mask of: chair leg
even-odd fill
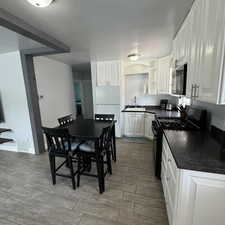
[[[114,149],[113,142],[110,147],[112,158],[112,159],[115,163],[116,160],[115,159]]]
[[[110,174],[111,175],[112,175],[112,171],[111,158],[111,152],[109,150],[106,152],[107,162],[107,169]]]
[[[115,129],[115,125],[114,123],[113,130],[112,141],[112,145],[114,157],[114,162],[118,161],[117,160],[116,149],[116,138]]]
[[[78,154],[78,165],[77,178],[77,187],[81,186],[80,185],[80,179],[81,165],[81,157],[79,152]]]
[[[105,188],[104,187],[104,180],[103,173],[102,164],[105,164],[104,163],[102,159],[101,161],[101,158],[97,156],[96,159],[97,172],[98,176],[99,189],[99,193],[101,194],[103,193]],[[103,169],[104,167],[104,165],[103,165]]]
[[[100,162],[101,174],[101,178],[102,182],[101,180],[102,186],[103,193],[105,190],[105,183],[104,168],[104,159],[102,155],[100,158]]]
[[[50,166],[52,178],[52,182],[54,186],[56,183],[56,178],[55,163],[55,156],[49,155]]]
[[[69,156],[67,162],[68,160],[71,175],[72,182],[72,186],[75,191],[76,187],[74,172],[73,167],[73,165],[72,158],[73,157]]]

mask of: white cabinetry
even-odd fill
[[[183,62],[181,63],[187,62],[188,64],[187,96],[201,101],[218,104],[225,104],[224,69],[225,39],[225,0],[196,0],[190,12],[174,40],[173,49],[173,58],[179,62],[177,63]]]
[[[135,137],[143,137],[144,135],[144,113],[125,113],[125,134],[126,136]]]
[[[162,58],[159,59],[158,64],[158,74],[157,81],[158,93],[161,94],[169,94],[171,89],[171,84],[170,86],[171,80],[171,57],[169,56]]]
[[[224,47],[225,41],[224,37],[225,27],[225,0],[219,0],[213,1],[209,0],[201,1],[200,7],[203,11],[202,16],[202,40],[202,59],[200,69],[199,81],[198,85],[197,96],[200,100],[209,102],[213,103],[217,103],[221,100],[219,100],[221,78],[224,71],[223,67],[224,57]]]
[[[115,86],[119,86],[120,82],[121,67],[121,63],[118,61],[104,61],[102,62],[97,62],[96,68],[97,72],[97,86],[104,86],[108,85]]]
[[[216,225],[220,225],[225,224],[225,216],[224,212],[225,206],[225,175],[214,174],[202,172],[187,170],[178,169],[175,162],[166,139],[164,135],[163,140],[162,165],[161,177],[165,198],[167,211],[170,225]]]
[[[176,206],[176,201],[178,189],[179,174],[179,170],[176,166],[175,162],[171,154],[169,147],[165,138],[163,140],[162,165],[162,168],[161,177],[166,204],[169,222],[170,225],[173,225],[174,218]]]
[[[152,121],[154,120],[154,116],[153,114],[145,113],[140,113],[132,112],[130,113],[124,113],[125,115],[125,126],[124,135],[130,137],[146,137],[150,139],[152,139],[153,136],[152,131]]]
[[[175,221],[174,225],[182,224],[183,225],[220,225],[225,224],[225,215],[224,211],[225,205],[225,176],[216,174],[204,173],[192,171],[183,170],[181,172],[180,185],[181,183],[177,209],[177,213],[175,217]]]

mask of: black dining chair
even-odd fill
[[[60,126],[66,125],[72,123],[74,119],[73,119],[72,115],[68,115],[60,118],[58,118],[58,123],[59,121]]]
[[[47,142],[48,146],[48,150],[50,165],[51,172],[53,185],[57,184],[56,183],[56,176],[62,176],[60,177],[70,178],[72,181],[72,186],[74,190],[76,187],[75,177],[77,173],[75,171],[74,173],[73,163],[73,159],[74,159],[78,149],[79,145],[79,143],[74,143],[71,142],[71,138],[67,129],[61,129],[49,128],[43,127],[44,134],[46,135]],[[70,171],[70,175],[66,175],[58,172],[63,166],[67,164]],[[63,158],[66,159],[62,162],[56,168],[56,158]]]
[[[78,166],[77,185],[79,188],[80,184],[80,176],[83,175],[95,177],[99,178],[98,179],[99,187],[99,191],[101,195],[105,190],[105,177],[107,173],[113,174],[112,173],[112,169],[110,155],[109,147],[110,141],[110,127],[106,127],[108,128],[104,128],[101,137],[95,142],[90,141],[80,145],[79,148],[77,156],[78,156]],[[89,166],[85,163],[87,158],[91,160],[91,162],[96,162],[97,174],[98,175],[85,172],[88,171],[85,169]],[[107,169],[105,169],[105,164],[107,165]]]
[[[104,121],[114,121],[115,117],[115,115],[113,114],[95,114],[95,120]],[[111,148],[110,146],[112,158],[115,163],[116,161],[116,149],[114,145],[113,138],[113,128],[111,131],[111,140],[110,144],[111,142]]]

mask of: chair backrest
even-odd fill
[[[108,126],[110,127],[103,128],[103,130],[99,140],[98,145],[100,152],[107,150],[109,150],[111,139],[111,132],[112,126]]]
[[[113,114],[95,114],[95,120],[106,121],[113,121],[115,117],[115,115]]]
[[[59,128],[58,129],[54,128],[48,128],[44,127],[42,128],[46,136],[48,147],[48,152],[53,153],[67,154],[71,149],[71,139],[69,133],[67,129],[63,129]]]
[[[61,127],[62,126],[68,124],[72,122],[73,122],[73,120],[72,115],[68,115],[60,118],[58,118],[58,121]]]

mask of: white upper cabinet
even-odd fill
[[[197,96],[199,100],[206,101],[212,103],[220,103],[220,89],[221,79],[223,75],[224,49],[224,45],[225,41],[224,37],[225,25],[225,0],[219,0],[213,1],[209,0],[201,1],[202,17],[202,37],[202,59],[200,69],[201,70],[199,78],[200,78],[198,85]]]
[[[183,24],[174,41],[173,48],[173,58],[177,60],[178,63],[188,63],[187,90],[187,96],[201,101],[218,104],[225,104],[224,72],[225,36],[225,0],[196,0],[189,14]]]
[[[161,58],[159,59],[158,64],[158,72],[157,81],[158,93],[161,94],[168,94],[172,91],[170,91],[171,87],[171,56],[166,56],[168,57]]]
[[[97,86],[109,86],[107,85],[114,86],[119,86],[120,84],[121,66],[120,62],[118,61],[106,61],[102,62],[97,62],[96,68],[97,66]]]

